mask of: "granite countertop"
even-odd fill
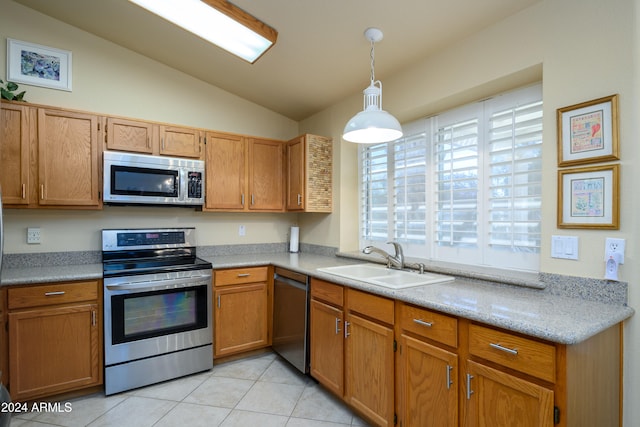
[[[318,268],[359,263],[363,260],[311,254],[266,253],[220,256],[201,256],[212,263],[214,269],[256,266],[272,264],[277,267],[283,267],[321,279],[461,317],[563,344],[576,344],[632,316],[635,311],[624,304],[595,301],[581,298],[558,295],[543,288],[516,286],[472,278],[457,277],[455,281],[396,290],[382,287],[321,272]],[[102,278],[102,263],[64,266],[8,268],[2,270],[1,286]]]

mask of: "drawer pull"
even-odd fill
[[[340,325],[341,319],[336,317],[335,320],[335,333],[337,336],[340,332]]]
[[[505,347],[499,344],[493,343],[489,343],[490,346],[495,349],[514,355],[518,355],[518,350]]]
[[[52,292],[47,292],[46,291],[45,296],[49,296],[64,295],[65,293],[65,291],[56,291]]]
[[[471,390],[471,380],[475,377],[472,375],[467,373],[466,378],[466,396],[467,400],[471,400],[471,396],[474,392],[475,391]]]
[[[345,320],[344,325],[344,337],[345,339],[349,337],[350,335],[349,331],[348,333],[348,328],[350,324],[350,322],[346,322]]]
[[[236,277],[249,277],[250,275],[250,273],[241,273],[236,275],[238,276]]]
[[[431,322],[427,322],[423,320],[419,319],[413,319],[413,322],[426,327],[432,327],[433,325],[433,323]]]

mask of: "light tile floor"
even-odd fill
[[[77,426],[158,427],[200,427],[324,427],[369,426],[366,422],[356,416],[339,400],[326,391],[308,376],[304,376],[275,354],[271,353],[217,365],[210,371],[110,396],[95,394],[68,401],[72,409],[68,412],[38,412],[13,415],[11,427]]]

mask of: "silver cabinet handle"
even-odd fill
[[[92,310],[92,326],[96,326],[97,322],[97,315],[96,310]]]
[[[47,292],[46,291],[45,296],[50,296],[63,295],[67,292],[63,291],[56,291],[52,292]]]
[[[450,365],[447,365],[446,369],[446,373],[447,389],[451,389],[451,387],[453,384],[453,382],[451,378],[451,372],[453,369],[454,368]]]
[[[250,275],[250,273],[241,273],[237,274],[237,277],[249,277]]]
[[[25,199],[26,197],[26,184],[23,183],[22,186],[22,199]]]
[[[350,324],[350,322],[345,321],[344,324],[344,338],[346,338],[351,335],[350,334],[348,331],[348,328]]]
[[[301,199],[301,194],[298,194],[297,197],[297,205],[299,206],[301,205],[302,197]]]
[[[253,206],[255,203],[255,198],[254,194],[251,194],[251,205]]]
[[[220,308],[221,306],[221,298],[219,294],[217,297],[217,307]]]
[[[490,347],[513,355],[518,355],[518,350],[509,348],[496,343],[489,343]]]
[[[241,205],[244,206],[245,204],[245,195],[243,194],[241,194]]]
[[[413,322],[420,325],[427,327],[432,327],[433,325],[433,323],[431,322],[427,322],[423,320],[419,319],[413,319]]]
[[[340,332],[340,326],[341,319],[339,318],[335,318],[335,333],[337,336]]]
[[[474,392],[475,391],[471,390],[471,380],[475,377],[470,374],[467,373],[466,378],[466,388],[467,386],[466,394],[467,400],[470,400],[471,396]]]

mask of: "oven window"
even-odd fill
[[[132,293],[112,296],[112,343],[115,344],[133,341],[208,327],[207,300],[207,286],[197,286],[195,287],[174,289],[148,292]]]
[[[119,195],[138,195],[149,196],[172,197],[178,197],[179,181],[179,173],[175,170],[165,170],[112,165],[111,168],[111,193]]]

